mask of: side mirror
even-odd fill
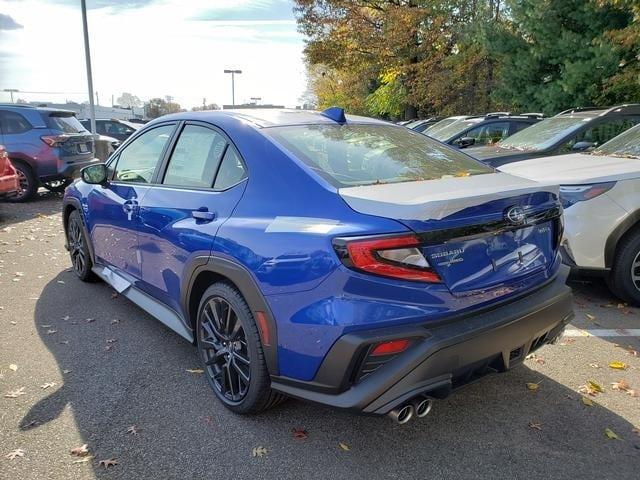
[[[476,141],[475,138],[469,137],[463,137],[456,140],[455,143],[458,148],[466,148],[474,145]]]
[[[84,182],[90,184],[98,184],[103,185],[108,182],[107,175],[107,166],[103,163],[91,165],[86,167],[81,170],[81,177]]]
[[[596,146],[596,143],[592,142],[585,141],[581,141],[574,144],[571,148],[571,150],[576,151],[583,151],[587,150]]]

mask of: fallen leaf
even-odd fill
[[[593,401],[589,398],[584,396],[581,396],[582,403],[587,406],[592,406],[594,405]]]
[[[12,460],[18,457],[22,457],[25,455],[25,451],[23,449],[19,448],[12,451],[8,454],[5,457],[10,460]]]
[[[204,370],[200,368],[195,368],[191,369],[186,369],[187,372],[195,374],[200,374],[204,373]]]
[[[592,368],[600,368],[599,364],[595,363],[591,363],[588,365]]]
[[[118,319],[112,319],[110,322],[110,324],[116,324],[120,323],[120,320]]]
[[[45,325],[44,324],[40,326],[43,328],[52,328],[50,327],[54,326],[49,324]]]
[[[568,338],[564,338],[560,344],[559,342],[559,345],[564,346],[571,344],[575,342],[575,339],[570,337]]]
[[[608,366],[611,368],[620,370],[624,370],[627,368],[627,364],[623,363],[625,362],[617,361],[613,361],[608,364]]]
[[[80,457],[84,457],[88,455],[89,455],[89,453],[88,444],[83,444],[82,446],[74,448],[70,451],[70,454],[74,456]]]
[[[107,351],[111,351],[113,349],[113,345],[111,344],[109,344],[105,346],[104,350]]]
[[[586,316],[588,320],[592,321],[596,319],[596,316],[588,313],[586,313]]]
[[[40,386],[40,388],[45,389],[52,387],[53,387],[57,384],[54,382],[48,382]]]
[[[140,430],[139,429],[136,425],[132,425],[127,428],[127,434],[136,435],[138,434]]]
[[[267,454],[267,450],[266,448],[262,446],[259,446],[252,449],[252,456],[255,457],[263,457]]]
[[[528,425],[531,428],[540,431],[542,430],[542,424],[540,423],[529,422]]]
[[[293,436],[294,438],[299,440],[303,440],[308,438],[308,434],[306,430],[301,428],[294,428],[293,431]]]
[[[339,442],[339,446],[342,450],[346,451],[350,451],[350,447],[346,444],[342,442]]]
[[[93,459],[95,457],[91,456],[87,456],[73,461],[72,464],[79,464],[86,463]]]
[[[540,382],[536,383],[530,382],[525,384],[528,390],[533,391],[537,391],[539,388]]]
[[[619,436],[609,428],[605,428],[604,432],[605,436],[609,439],[619,439]]]
[[[117,292],[115,292],[111,294],[111,299],[114,299],[118,297],[119,296]]]
[[[585,393],[589,395],[594,396],[599,393],[603,393],[604,389],[596,382],[592,380],[588,380],[586,384],[580,387],[579,390],[581,393]]]
[[[18,366],[14,364],[10,364],[9,367],[9,369],[15,372],[16,370],[17,372]]]
[[[118,462],[116,458],[110,458],[108,459],[100,460],[99,462],[99,466],[104,466],[102,467],[108,468],[112,466],[118,465]]]
[[[95,321],[95,318],[88,318],[84,321],[86,321],[86,323],[91,323]]]
[[[67,374],[72,372],[72,370],[68,369],[66,369],[62,371],[63,374]]]
[[[112,344],[118,341],[116,340],[118,339],[110,338],[112,339],[107,339],[106,342],[108,344]]]
[[[22,395],[24,395],[27,393],[25,392],[24,391],[25,387],[20,387],[19,389],[12,391],[11,391],[4,395],[5,398],[16,398]]]
[[[58,330],[50,329],[46,331],[46,335],[47,334],[49,335],[57,333],[57,331]]]
[[[543,357],[539,357],[535,359],[535,362],[541,365],[544,365],[546,362],[544,358]]]

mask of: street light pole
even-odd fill
[[[232,82],[232,105],[235,106],[235,84],[234,86],[235,80],[235,74],[241,74],[243,70],[236,70],[226,69],[225,68],[224,73],[229,73],[231,74]]]
[[[13,94],[19,92],[19,90],[17,89],[5,89],[2,91],[10,93],[11,102],[13,105],[14,101],[14,97]]]
[[[94,136],[96,135],[95,106],[94,103],[94,95],[92,75],[90,52],[88,30],[87,17],[86,0],[81,0],[81,4],[83,27],[85,58],[88,85],[90,112],[90,121],[91,131]]]

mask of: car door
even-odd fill
[[[230,215],[244,192],[246,169],[236,149],[222,132],[207,124],[187,122],[183,127],[173,146],[172,151],[157,182],[140,202],[140,249],[142,260],[142,277],[141,288],[178,312],[180,308],[180,285],[186,270],[198,257],[209,256],[216,233],[220,226]]]
[[[139,203],[146,195],[162,160],[176,127],[176,123],[170,123],[147,129],[130,142],[108,165],[111,179],[107,185],[94,187],[87,196],[87,205],[88,209],[87,222],[97,262],[106,265],[131,276],[130,281],[135,281],[141,278],[141,261],[138,249]]]

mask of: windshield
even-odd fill
[[[437,131],[461,119],[457,117],[450,117],[439,121],[434,124],[427,129],[424,133],[429,135],[430,136]]]
[[[54,112],[49,114],[43,114],[48,128],[69,134],[85,133],[86,131],[82,124],[78,121],[74,115],[63,112],[58,113]]]
[[[396,126],[356,124],[352,125],[307,125],[265,128],[263,132],[292,153],[336,187],[356,186],[380,183],[395,183],[413,181],[439,179],[444,177],[467,176],[488,173],[492,173],[493,169],[465,155],[422,135],[405,128]]]
[[[499,143],[498,147],[520,150],[542,150],[550,147],[567,135],[580,128],[586,122],[591,118],[577,117],[570,117],[554,117],[539,122],[518,132]]]
[[[596,150],[589,153],[595,155],[605,155],[619,157],[640,158],[640,124],[635,127],[629,129],[605,143]]]
[[[462,132],[468,128],[473,126],[481,122],[484,118],[476,118],[472,119],[467,120],[463,119],[455,121],[433,132],[429,132],[428,135],[431,137],[441,141],[447,141]]]

